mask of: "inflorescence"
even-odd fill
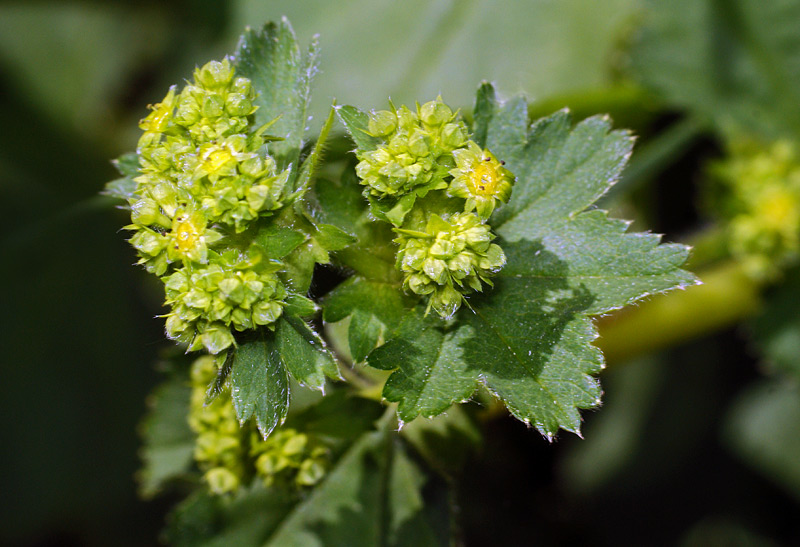
[[[493,211],[499,204],[508,202],[515,178],[494,155],[470,139],[466,126],[451,109],[438,98],[412,110],[405,106],[369,113],[368,134],[379,141],[375,149],[358,151],[356,171],[375,210],[383,212],[378,216],[392,223],[398,235],[395,241],[399,246],[396,265],[404,275],[403,287],[416,294],[428,296],[428,307],[444,318],[451,318],[464,302],[464,295],[481,289],[505,264],[505,256],[500,246],[491,242],[495,237],[488,222]]]
[[[236,76],[228,58],[220,62],[212,61],[195,71],[194,80],[178,92],[175,85],[139,124],[143,131],[137,150],[140,166],[135,195],[130,201],[132,222],[127,228],[135,232],[130,240],[147,270],[161,277],[166,289],[166,303],[171,309],[166,315],[166,332],[170,338],[189,344],[189,350],[205,349],[214,355],[235,343],[231,328],[239,331],[272,324],[281,316],[287,292],[277,275],[281,264],[266,258],[257,246],[237,243],[236,236],[252,227],[259,218],[272,215],[287,203],[288,170],[278,172],[275,161],[267,152],[266,127],[254,128],[255,92],[249,79]]]

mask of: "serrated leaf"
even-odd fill
[[[133,178],[140,174],[139,169],[140,169],[139,158],[138,154],[134,152],[124,154],[112,162],[116,169],[125,177]]]
[[[257,127],[277,119],[269,129],[269,133],[284,139],[269,145],[270,152],[278,161],[281,169],[294,165],[294,177],[298,176],[297,166],[307,122],[311,80],[317,71],[319,48],[316,37],[312,42],[306,55],[301,53],[293,30],[287,19],[283,18],[279,23],[270,22],[264,25],[260,31],[249,29],[242,35],[234,57],[238,74],[251,79],[254,88],[259,94],[254,103],[258,108],[255,114]]]
[[[260,332],[236,348],[230,377],[232,398],[239,420],[243,422],[254,416],[261,433],[266,438],[275,427],[283,423],[287,415],[289,402],[289,373],[300,384],[314,389],[323,390],[326,376],[335,379],[340,379],[338,368],[333,357],[326,348],[323,340],[301,319],[295,316],[283,316],[276,322],[274,332]]]
[[[327,322],[337,322],[351,316],[351,322],[347,332],[351,355],[355,362],[361,362],[371,350],[375,348],[388,332],[394,329],[411,306],[414,300],[404,294],[399,284],[371,280],[358,276],[353,276],[338,286],[326,296],[323,302],[323,319]]]
[[[586,209],[614,183],[629,155],[632,141],[628,133],[610,130],[610,121],[600,117],[590,118],[573,127],[568,112],[559,112],[528,127],[526,106],[522,99],[491,104],[493,93],[485,84],[481,89],[482,115],[487,145],[518,178],[510,201],[491,218],[509,262],[495,279],[494,287],[470,298],[454,326],[430,317],[424,318],[421,309],[406,318],[387,343],[368,356],[368,364],[386,370],[396,369],[386,382],[383,397],[399,403],[398,416],[404,420],[439,414],[452,404],[468,399],[480,382],[500,398],[514,416],[533,425],[549,439],[561,428],[579,434],[581,420],[578,410],[598,405],[602,390],[594,376],[603,366],[602,354],[590,344],[598,336],[589,316],[623,306],[647,295],[696,283],[695,276],[680,269],[689,251],[682,245],[659,245],[660,237],[650,234],[626,234],[627,223],[608,219],[604,211]]]
[[[139,159],[137,153],[126,153],[111,162],[123,177],[108,182],[105,186],[101,194],[125,201],[127,203],[134,196],[137,184],[133,179],[139,175]]]
[[[125,201],[127,203],[130,199],[134,197],[137,184],[132,178],[127,177],[123,177],[107,182],[101,194]]]
[[[333,225],[327,224],[321,224],[317,226],[317,232],[315,238],[326,251],[338,251],[343,249],[356,242],[356,237]]]
[[[232,371],[230,377],[232,399],[240,422],[244,422],[253,416],[262,435],[266,438],[274,428],[283,422],[287,415],[289,402],[289,380],[286,368],[280,357],[275,335],[258,332],[258,336],[236,348]]]
[[[286,303],[287,305],[284,311],[286,316],[290,316],[309,317],[315,315],[319,308],[312,300],[303,296],[295,294],[290,294],[286,299]]]
[[[275,334],[278,356],[292,376],[301,384],[314,389],[323,390],[326,376],[333,379],[341,379],[336,363],[321,337],[315,332],[302,320],[296,317],[287,316],[280,319],[276,325]]]
[[[363,362],[366,357],[377,345],[383,332],[385,325],[373,314],[359,309],[355,309],[352,314],[350,324],[348,330],[348,344],[352,360],[357,363]]]
[[[188,425],[187,416],[191,394],[191,388],[185,375],[176,375],[157,387],[148,400],[149,412],[141,424],[140,428],[143,444],[141,451],[143,466],[138,475],[140,494],[145,497],[152,497],[162,489],[164,483],[170,479],[185,474],[191,466],[195,442],[195,436]]]
[[[259,245],[264,252],[267,258],[274,259],[281,259],[287,255],[303,243],[307,239],[307,235],[287,227],[283,227],[272,224],[269,224],[260,228],[253,241]]]
[[[485,147],[489,121],[494,117],[496,107],[498,103],[495,91],[492,85],[487,82],[482,82],[478,89],[473,114],[473,133],[472,138],[480,147]]]
[[[632,64],[635,75],[649,87],[659,92],[672,104],[692,109],[700,116],[709,117],[723,130],[770,138],[781,136],[800,137],[800,43],[796,38],[800,17],[800,5],[794,0],[775,0],[768,2],[753,0],[731,0],[724,2],[709,0],[681,0],[669,3],[649,1],[642,30],[632,50]]]
[[[367,114],[352,106],[347,105],[336,107],[336,112],[342,122],[359,150],[364,151],[374,150],[378,146],[380,139],[370,135],[368,131],[369,118]]]
[[[298,192],[302,194],[306,192],[318,170],[323,158],[326,142],[334,121],[334,106],[332,106],[328,116],[322,127],[312,150],[308,157],[304,161],[301,168],[296,187]]]
[[[460,346],[473,334],[455,329],[445,332],[440,326],[440,321],[433,316],[424,317],[424,308],[418,308],[406,317],[396,330],[392,332],[389,340],[370,354],[367,361],[370,366],[385,370],[397,369],[389,378],[384,387],[383,395],[387,400],[399,403],[397,416],[404,421],[409,421],[419,416],[432,417],[442,413],[453,404],[467,401],[476,389],[478,380],[471,367],[465,360]]]

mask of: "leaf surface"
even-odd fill
[[[320,391],[324,390],[326,377],[340,379],[336,362],[320,337],[300,317],[289,316],[278,319],[273,332],[265,331],[259,332],[249,340],[236,348],[230,375],[232,397],[239,420],[243,422],[254,416],[262,436],[267,437],[275,427],[283,423],[287,415],[289,402],[289,375],[301,384]]]
[[[323,302],[323,319],[327,322],[337,322],[351,316],[351,322],[348,332],[348,339],[351,355],[355,362],[360,362],[378,345],[379,341],[398,325],[413,300],[405,296],[398,284],[390,283],[353,276],[338,286],[326,296]]]
[[[289,380],[286,368],[280,357],[275,335],[259,332],[256,338],[241,345],[236,349],[230,378],[232,399],[239,419],[242,423],[254,416],[260,432],[265,438],[279,425],[285,420],[288,411],[289,399]]]
[[[287,19],[283,18],[279,23],[266,23],[260,31],[249,29],[242,35],[235,54],[237,73],[250,79],[259,94],[254,104],[258,106],[255,116],[258,126],[277,120],[269,129],[269,133],[284,139],[270,144],[270,153],[279,160],[279,167],[285,168],[293,164],[297,177],[297,166],[307,122],[311,80],[317,71],[319,46],[315,38],[306,54],[301,53],[293,30]]]
[[[797,304],[800,300],[800,271],[796,268],[787,273],[783,283],[772,292],[765,300],[762,312],[749,324],[754,341],[761,351],[767,366],[774,370],[795,378],[800,378],[800,362],[797,358],[800,354],[800,316],[797,312]]]

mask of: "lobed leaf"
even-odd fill
[[[368,131],[369,118],[368,114],[353,106],[347,105],[336,107],[336,112],[339,118],[345,126],[350,136],[353,140],[359,150],[364,151],[374,150],[380,142],[379,138],[371,136]]]
[[[491,218],[508,261],[495,279],[495,286],[469,299],[469,306],[461,310],[454,325],[424,317],[420,309],[405,318],[386,344],[368,355],[369,365],[394,372],[385,385],[384,398],[398,403],[398,416],[404,420],[439,414],[455,403],[467,400],[480,383],[500,398],[514,416],[533,425],[549,439],[560,429],[580,433],[580,410],[600,404],[601,388],[593,376],[604,367],[601,352],[591,344],[597,335],[590,316],[621,307],[648,295],[697,283],[693,275],[680,269],[689,251],[682,245],[661,245],[657,234],[626,234],[628,223],[609,219],[604,211],[586,209],[615,182],[630,154],[633,139],[624,131],[611,131],[609,119],[595,116],[573,126],[569,112],[562,111],[529,126],[526,104],[522,97],[500,104],[488,83],[480,87],[475,132],[485,135],[486,145],[518,178],[510,201]]]

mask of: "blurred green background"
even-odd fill
[[[2,416],[0,543],[14,545],[147,545],[155,543],[166,511],[176,500],[168,496],[147,502],[137,499],[134,476],[138,465],[136,424],[144,412],[146,395],[159,379],[154,365],[166,342],[158,315],[162,297],[157,283],[138,267],[122,229],[127,216],[97,194],[115,174],[109,160],[134,148],[147,104],[160,101],[170,84],[188,79],[194,66],[233,51],[242,28],[287,15],[303,44],[320,33],[323,54],[314,94],[312,127],[334,99],[366,109],[386,106],[387,96],[399,103],[428,100],[440,93],[448,103],[469,109],[478,83],[487,78],[506,96],[523,92],[543,111],[598,104],[646,136],[680,115],[629,84],[624,53],[646,8],[640,0],[461,0],[235,1],[185,0],[173,2],[14,2],[0,4],[0,200],[6,208],[0,220],[0,248],[3,264],[2,380],[0,390]],[[552,446],[516,422],[499,419],[488,424],[486,449],[474,459],[463,495],[467,537],[477,546],[493,538],[501,544],[563,544],[591,538],[595,544],[703,544],[703,537],[732,538],[747,545],[800,540],[797,524],[780,516],[790,510],[797,516],[796,499],[731,457],[717,439],[726,405],[758,373],[733,331],[607,373],[607,407],[587,416],[586,441],[568,437]],[[695,221],[690,176],[700,160],[719,151],[707,135],[692,146],[665,178],[681,180],[672,196],[655,186],[641,217],[674,240]]]

